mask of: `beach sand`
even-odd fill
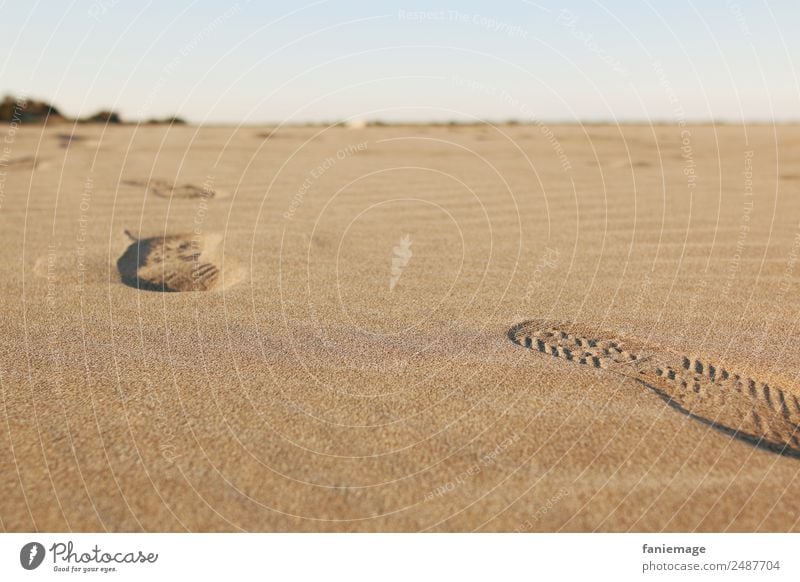
[[[85,126],[56,125],[6,129],[0,187],[0,306],[0,521],[6,531],[800,531],[800,448],[792,430],[798,420],[800,201],[800,126],[544,126],[241,127]]]

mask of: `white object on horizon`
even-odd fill
[[[345,123],[345,127],[349,129],[364,129],[367,125],[367,121],[361,118],[354,118],[348,119]]]

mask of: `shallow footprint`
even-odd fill
[[[117,265],[123,284],[142,290],[169,292],[212,291],[228,287],[243,278],[244,270],[227,259],[223,273],[220,247],[223,236],[216,234],[204,235],[186,234],[138,239],[126,231],[129,237],[134,241],[117,261]]]
[[[73,133],[60,133],[55,136],[59,143],[60,147],[64,148],[68,148],[76,144],[80,144],[86,147],[99,147],[99,142],[93,139],[90,139],[82,135]]]
[[[192,184],[186,184],[176,185],[166,180],[156,179],[147,181],[133,180],[126,180],[122,183],[131,186],[144,187],[157,196],[164,198],[197,199],[198,198],[225,198],[224,192],[204,186],[196,186]]]
[[[593,331],[573,324],[538,321],[527,321],[514,326],[508,332],[509,339],[518,345],[575,363],[608,370],[635,380],[662,398],[668,405],[694,419],[751,444],[785,455],[800,458],[800,400],[794,395],[779,388],[732,372],[715,364],[685,355],[674,354],[666,350],[649,347],[635,340],[622,340],[610,333]]]
[[[19,156],[19,157],[0,159],[0,168],[6,167],[16,169],[35,169],[45,167],[47,163],[43,163],[40,159],[35,156]]]

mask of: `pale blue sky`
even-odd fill
[[[800,34],[800,9],[796,0],[592,1],[419,2],[290,1],[282,2],[212,1],[176,2],[129,0],[21,1],[0,3],[0,93],[22,93],[51,101],[69,115],[85,115],[103,107],[118,110],[127,120],[178,114],[194,122],[229,122],[318,121],[351,118],[422,121],[478,118],[564,120],[800,120]]]

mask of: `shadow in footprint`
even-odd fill
[[[709,427],[760,448],[786,456],[800,459],[800,400],[793,394],[777,387],[742,376],[710,362],[645,345],[632,339],[624,341],[610,333],[599,332],[570,323],[559,323],[540,321],[526,321],[512,327],[506,335],[512,342],[528,349],[571,362],[605,370],[633,380],[659,396],[668,406]]]

